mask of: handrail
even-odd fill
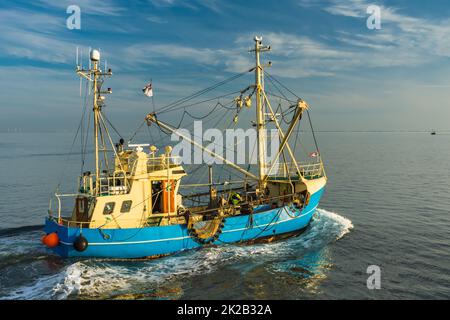
[[[93,195],[81,193],[67,194],[62,194],[54,193],[54,195],[53,196],[57,199],[58,203],[58,212],[57,210],[58,216],[58,221],[62,221],[60,220],[64,218],[61,217],[61,198],[70,197],[94,197]],[[49,212],[49,217],[53,217],[52,212],[53,197],[51,197],[50,198],[49,203],[49,207],[48,214]]]
[[[95,220],[85,221],[80,221],[72,220],[69,218],[60,217],[56,220],[56,217],[49,217],[52,219],[57,221],[60,224],[68,226],[73,225],[78,227],[79,226],[83,227],[84,226],[89,227],[89,225],[98,223],[102,225],[102,226],[106,224],[104,220],[99,221]],[[142,224],[140,225],[145,225],[148,220],[153,217],[163,217],[168,218],[166,217],[173,218],[180,217],[180,215],[176,214],[171,214],[164,213],[160,214],[153,214],[149,216],[145,219],[138,219],[140,220],[132,219],[120,219],[115,223],[132,222],[139,222]],[[111,222],[115,220],[114,219],[108,221],[110,221]],[[102,228],[100,227],[96,227],[100,229]]]
[[[147,160],[147,168],[151,168],[151,170],[161,170],[170,168],[171,165],[177,165],[181,164],[177,160],[182,158],[179,156],[168,156],[170,157],[164,156],[160,156],[158,157],[149,157]]]
[[[294,167],[294,163],[287,163],[284,165],[280,163],[280,167],[276,175],[285,177],[290,176],[297,175],[297,166],[299,170],[301,175],[306,179],[316,178],[325,176],[325,173],[322,160],[318,162],[299,164]]]

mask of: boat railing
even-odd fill
[[[73,219],[69,217],[55,216],[49,216],[49,218],[59,224],[67,227],[86,228],[94,228],[107,230],[109,226],[113,223],[116,223],[118,225],[132,223],[137,223],[141,226],[149,226],[155,223],[152,221],[156,218],[168,217],[169,218],[180,217],[176,212],[172,214],[155,214],[151,215],[145,219],[138,219],[140,220],[132,219],[126,219],[122,218],[118,219],[111,218],[107,218],[104,220],[99,221],[95,220],[83,221],[71,220]]]
[[[319,178],[325,176],[325,173],[323,164],[324,163],[320,160],[316,162],[306,163],[297,164],[297,167],[294,162],[283,164],[285,163],[280,163],[278,169],[276,176],[289,177],[293,177],[298,176],[298,171],[299,169],[300,173],[305,179],[310,180]],[[297,169],[298,166],[298,170]]]
[[[83,194],[85,193],[66,194],[62,194],[54,193],[54,198],[52,197],[50,198],[49,205],[48,214],[50,218],[57,218],[58,221],[62,221],[61,211],[62,209],[62,198],[67,198],[88,197],[92,197],[91,195]],[[57,215],[55,217],[53,210],[53,200],[56,199],[57,203],[57,212],[56,210]]]
[[[116,195],[125,194],[129,192],[130,187],[126,172],[122,170],[115,170],[112,174],[112,176],[108,174],[104,174],[100,175],[99,184],[100,191],[97,193],[102,196],[109,195]],[[95,176],[83,174],[80,178],[80,185],[79,192],[82,194],[95,195]]]
[[[112,176],[100,176],[100,196],[111,195],[116,195],[127,194],[130,189],[129,180],[128,182],[127,176],[125,172],[121,170],[115,170]]]
[[[60,217],[52,217],[52,216],[49,218],[61,225],[69,227],[86,228],[88,228],[91,223],[93,223],[93,221],[89,221],[85,222],[72,220],[68,218]]]
[[[167,169],[171,168],[171,167],[179,165],[181,162],[181,157],[179,156],[169,156],[169,157],[162,155],[164,156],[154,157],[149,157],[147,161],[147,171],[149,172]]]

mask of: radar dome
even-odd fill
[[[98,50],[94,49],[90,51],[90,57],[91,61],[99,61],[100,59],[100,52]]]

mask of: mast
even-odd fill
[[[97,100],[98,98],[98,89],[97,85],[98,79],[97,71],[97,66],[99,58],[95,54],[96,51],[92,50],[90,56],[90,58],[93,63],[93,69],[92,67],[93,77],[93,100],[94,122],[94,132],[95,154],[95,189],[97,193],[100,189],[100,175],[99,154],[99,145],[98,141],[99,129],[99,108]]]
[[[100,60],[100,52],[94,49],[90,51],[90,66],[87,70],[78,65],[77,64],[76,72],[79,76],[84,78],[91,82],[92,82],[93,94],[94,129],[95,162],[95,178],[94,195],[98,195],[100,188],[100,174],[101,170],[100,166],[99,147],[99,136],[101,133],[101,108],[103,104],[104,96],[101,94],[108,94],[113,92],[109,87],[106,91],[102,91],[101,88],[103,82],[102,77],[112,75],[111,69],[105,70],[104,72],[99,68]],[[103,149],[106,150],[104,145]]]
[[[264,188],[264,183],[266,175],[266,144],[265,125],[263,99],[263,67],[260,63],[260,52],[270,51],[270,46],[262,46],[262,37],[255,36],[254,40],[255,42],[255,48],[251,52],[255,51],[255,58],[256,62],[255,69],[255,78],[256,100],[256,125],[257,129],[258,151],[258,159],[259,179],[260,191]]]

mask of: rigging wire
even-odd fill
[[[81,165],[80,172],[82,173],[84,169],[85,154],[84,145],[84,120],[86,116],[87,106],[87,94],[86,94],[88,90],[88,82],[86,82],[86,85],[84,99],[84,103],[82,116],[81,131],[80,139],[81,155]],[[90,118],[91,114],[89,112],[88,129],[90,126]],[[90,134],[89,133],[88,130],[87,128],[86,135]]]
[[[252,71],[254,69],[253,68],[237,74],[236,74],[229,78],[215,84],[209,87],[202,90],[196,92],[186,97],[180,99],[176,101],[162,107],[158,112],[169,110],[172,108],[180,105],[195,98],[215,89],[227,83],[235,80]]]
[[[129,144],[132,140],[133,140],[136,135],[140,130],[145,123],[146,125],[146,120],[144,120],[139,126],[136,131],[135,131],[131,137],[128,141]]]
[[[293,104],[296,102],[294,101],[279,95],[277,95],[270,91],[265,90],[266,95],[281,99]]]
[[[156,108],[154,96],[153,94],[151,98],[152,100],[153,112],[156,113]],[[162,139],[161,133],[162,132],[158,131],[159,138]],[[153,79],[151,78],[150,82],[153,88]],[[150,130],[149,131],[150,133]],[[151,133],[150,134],[151,136]]]
[[[267,75],[269,79],[271,79],[278,83],[281,86],[290,93],[298,99],[302,99],[291,90],[282,83],[277,79],[271,75],[266,71],[264,71],[265,75]]]
[[[317,141],[311,119],[310,114],[308,108],[306,111],[308,118],[308,119],[312,133],[313,138],[316,149],[319,153],[320,155],[320,153]],[[298,96],[291,90],[274,77],[267,72],[265,70],[264,73],[270,78],[268,79],[272,79],[282,86],[285,89],[297,98],[300,99],[302,99]]]
[[[153,136],[152,134],[149,126],[147,126],[147,129],[150,139],[152,145],[156,144],[154,142]]]
[[[310,114],[308,110],[306,110],[307,112],[307,114],[309,122],[311,128],[312,134],[316,149],[320,156],[320,154],[321,154],[319,149],[317,141],[315,135],[315,131],[314,131],[311,119]]]
[[[194,106],[207,102],[222,98],[227,97],[227,96],[236,94],[241,92],[239,89],[238,91],[234,91],[227,94],[225,94],[215,97],[211,98],[201,101],[196,102],[191,104],[186,105],[182,105],[176,108],[164,111],[159,111],[158,114],[160,115],[169,112],[178,111],[176,110],[184,109],[189,107]]]
[[[110,121],[105,114],[102,114],[103,117],[109,125],[116,133],[120,138],[123,138],[119,132]]]
[[[82,172],[84,171],[84,167],[86,158],[87,150],[87,145],[89,137],[90,128],[91,122],[91,117],[92,113],[89,113],[88,120],[88,126],[86,130],[86,135],[83,148],[84,149],[83,153],[82,166]]]
[[[211,86],[202,90],[196,92],[188,96],[175,101],[164,106],[159,110],[158,109],[158,114],[161,114],[180,109],[182,109],[185,107],[180,107],[180,105],[213,90],[225,84],[235,80],[254,70],[254,68],[250,69],[240,73],[236,74],[229,78],[214,84]],[[213,98],[200,102],[194,103],[187,106],[192,106],[201,103],[213,100],[230,95],[234,93],[241,92],[241,91],[231,93]],[[144,120],[128,141],[128,143],[131,142],[142,127],[146,121]],[[154,110],[155,113],[155,107]]]
[[[61,172],[60,177],[58,180],[57,187],[56,185],[55,192],[57,192],[58,191],[64,177],[64,173],[67,166],[68,161],[69,159],[73,154],[73,149],[83,123],[84,113],[82,113],[82,117],[81,118],[75,135],[72,141],[69,153],[68,154],[65,163],[66,165],[64,165]]]

